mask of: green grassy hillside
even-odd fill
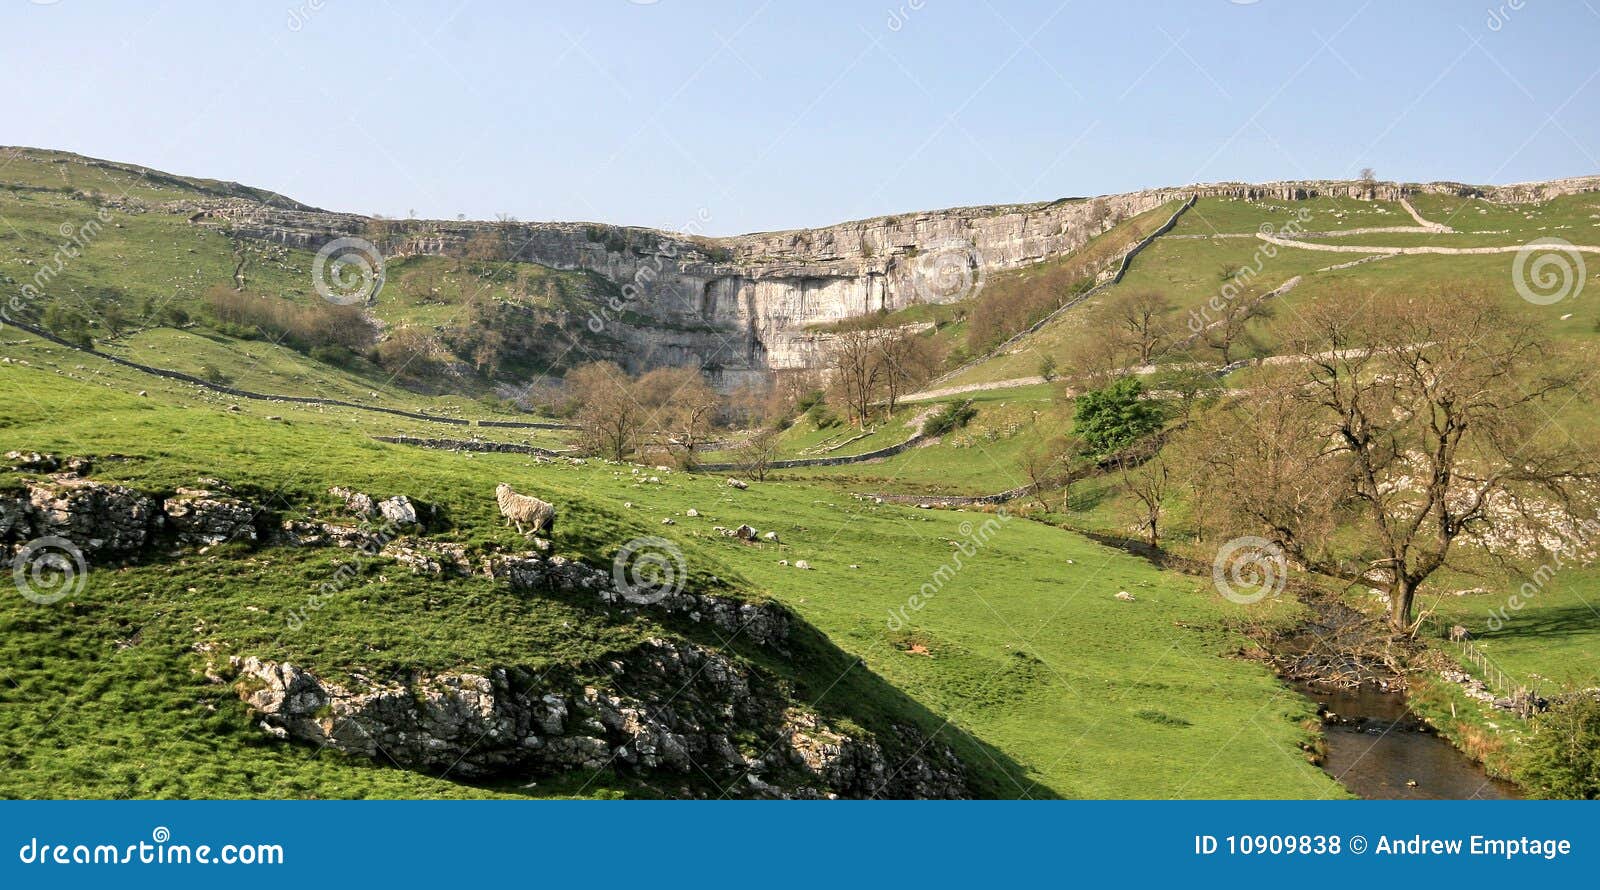
[[[890,620],[943,567],[986,516],[862,504],[823,486],[773,482],[734,492],[718,479],[670,474],[661,485],[640,485],[624,467],[532,462],[520,456],[450,454],[372,443],[346,418],[285,404],[280,421],[157,390],[142,398],[89,358],[75,380],[48,367],[76,357],[57,347],[10,340],[0,382],[0,425],[8,444],[99,458],[95,476],[156,493],[214,476],[287,514],[326,502],[329,485],[408,495],[448,515],[444,538],[472,545],[516,543],[497,517],[492,486],[506,478],[555,502],[561,512],[556,551],[605,566],[621,540],[662,533],[684,548],[694,587],[725,589],[787,605],[865,668],[844,670],[824,646],[770,666],[793,678],[803,699],[850,720],[886,712],[946,732],[990,794],[1014,796],[1327,796],[1341,792],[1298,754],[1307,707],[1258,664],[1234,657],[1243,640],[1226,627],[1238,612],[1204,584],[1048,526],[1019,519],[1004,523],[922,607]],[[641,791],[617,777],[575,777],[529,789],[493,789],[445,782],[269,741],[250,727],[236,698],[201,679],[193,644],[205,639],[237,652],[289,658],[330,674],[597,658],[653,630],[650,619],[612,615],[561,596],[519,598],[485,581],[425,582],[384,559],[373,559],[356,583],[296,632],[284,632],[283,613],[300,605],[338,556],[324,552],[236,546],[118,569],[96,568],[82,597],[49,608],[8,596],[4,602],[4,750],[10,762],[1,792],[12,795],[193,795],[336,796]],[[783,546],[749,547],[711,533],[710,526],[745,521],[779,532]],[[1134,604],[1112,598],[1120,589],[1136,593]]]

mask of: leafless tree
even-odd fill
[[[779,433],[769,428],[758,431],[735,450],[734,462],[744,474],[751,476],[760,481],[764,481],[779,450]]]
[[[696,367],[656,368],[642,376],[634,386],[634,392],[646,412],[646,423],[658,442],[674,455],[681,466],[692,467],[696,461],[696,451],[713,430],[720,399]]]
[[[865,427],[880,384],[882,369],[875,342],[880,334],[870,331],[847,331],[835,337],[831,363],[834,374],[832,383],[845,405],[847,412],[860,428]]]
[[[1172,307],[1165,295],[1152,291],[1139,291],[1115,298],[1107,307],[1112,321],[1121,332],[1136,354],[1139,364],[1148,366],[1169,344],[1171,335],[1168,316]]]
[[[1041,437],[1024,448],[1019,456],[1019,466],[1028,483],[1031,496],[1041,508],[1048,510],[1049,506],[1043,497],[1047,491],[1058,486],[1063,487],[1062,500],[1064,510],[1068,500],[1073,463],[1082,450],[1076,438],[1069,434],[1064,436]]]
[[[1142,461],[1137,454],[1122,456],[1118,463],[1119,480],[1123,491],[1130,496],[1137,507],[1137,527],[1142,531],[1146,543],[1152,548],[1159,547],[1160,526],[1172,484],[1172,475],[1166,458],[1158,454]]]
[[[1233,473],[1233,497],[1257,524],[1301,560],[1328,571],[1388,587],[1391,627],[1409,631],[1417,589],[1445,564],[1458,540],[1548,536],[1593,511],[1586,489],[1597,477],[1594,458],[1549,429],[1550,412],[1577,388],[1577,377],[1544,334],[1527,319],[1476,293],[1376,297],[1338,292],[1299,309],[1286,341],[1297,368],[1281,385],[1257,393],[1241,414],[1209,426],[1218,454],[1205,464],[1208,472]],[[1332,530],[1344,521],[1361,534],[1353,544]]]
[[[633,382],[619,366],[610,362],[593,362],[574,368],[566,377],[569,398],[579,407],[576,416],[583,448],[589,453],[620,461],[632,456],[639,447],[647,418],[647,413],[634,390]]]
[[[873,341],[883,397],[888,413],[893,414],[897,407],[901,395],[929,378],[938,362],[931,339],[903,330],[882,333]]]
[[[1202,332],[1202,339],[1206,346],[1217,351],[1222,363],[1226,365],[1232,363],[1235,348],[1248,341],[1250,324],[1253,320],[1271,318],[1274,313],[1271,304],[1258,295],[1241,293],[1226,303],[1220,313],[1220,317]]]

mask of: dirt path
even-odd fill
[[[1527,245],[1523,244],[1505,246],[1471,247],[1413,246],[1406,247],[1390,246],[1327,244],[1289,239],[1258,232],[1256,238],[1278,246],[1317,251],[1330,252],[1399,255],[1422,255],[1431,254],[1454,255],[1478,255],[1514,253],[1527,249]],[[1582,245],[1563,245],[1552,249],[1600,254],[1600,246]]]

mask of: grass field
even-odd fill
[[[557,551],[604,565],[621,539],[664,532],[685,548],[694,585],[716,585],[786,603],[868,670],[832,675],[829,656],[784,667],[802,693],[851,720],[875,711],[909,715],[971,735],[966,750],[989,793],[1040,796],[1324,796],[1341,792],[1297,752],[1307,707],[1257,664],[1230,657],[1243,641],[1224,627],[1235,609],[1203,584],[1047,526],[1018,519],[1005,523],[971,564],[893,630],[888,617],[952,558],[952,546],[982,515],[871,506],[807,484],[764,484],[736,493],[713,479],[670,474],[661,486],[641,486],[619,467],[536,463],[514,456],[437,453],[369,443],[332,418],[307,415],[289,423],[135,396],[119,386],[80,385],[38,367],[10,365],[0,375],[7,443],[103,458],[97,476],[158,493],[212,475],[285,513],[327,503],[326,487],[341,483],[380,493],[402,492],[442,510],[449,524],[438,536],[475,545],[515,543],[496,518],[491,487],[502,478],[551,498],[562,512]],[[283,632],[283,611],[301,603],[335,558],[315,551],[226,549],[94,574],[82,598],[49,611],[12,596],[4,602],[4,751],[13,764],[0,791],[14,796],[453,795],[508,792],[454,784],[268,742],[246,724],[241,706],[201,679],[191,645],[205,638],[237,652],[292,659],[326,673],[595,658],[652,631],[647,619],[603,616],[593,605],[550,597],[518,598],[486,582],[428,583],[378,559],[351,589],[297,633]],[[784,546],[749,547],[709,533],[710,524],[747,520],[779,532]],[[627,790],[610,777],[587,787],[576,777],[524,793]],[[780,558],[809,560],[811,572],[780,565]],[[1130,605],[1111,596],[1125,588],[1139,597]]]

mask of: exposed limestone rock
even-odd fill
[[[377,515],[377,507],[375,501],[370,495],[342,487],[329,488],[329,494],[342,499],[347,509],[356,516],[369,518]]]
[[[10,463],[12,470],[18,470],[48,473],[56,471],[60,466],[60,460],[56,455],[37,452],[25,452],[15,450],[5,453],[5,459]]]
[[[441,542],[425,542],[408,539],[400,542],[391,542],[380,551],[380,555],[394,559],[414,572],[439,577],[447,575],[463,575],[471,573],[471,564],[466,552],[466,545]]]
[[[219,494],[209,490],[180,488],[175,496],[164,501],[163,510],[179,541],[186,544],[208,546],[231,540],[254,542],[258,539],[254,523],[257,510],[239,499]]]
[[[263,730],[279,738],[297,740],[416,769],[469,778],[544,774],[609,767],[640,772],[665,772],[709,777],[738,795],[798,797],[970,797],[963,768],[951,750],[908,728],[896,727],[892,758],[878,739],[848,735],[810,711],[790,706],[775,679],[716,651],[690,643],[653,638],[605,666],[624,680],[616,686],[580,683],[572,677],[508,668],[419,676],[408,682],[351,688],[328,682],[297,666],[249,657],[228,660],[241,698],[260,716]]]
[[[60,536],[73,542],[91,559],[97,556],[123,556],[133,554],[145,546],[162,521],[162,514],[155,501],[129,488],[58,474],[48,482],[28,483],[28,501],[5,508],[4,512],[15,517],[0,522],[0,526],[10,526],[13,534]]]
[[[409,526],[418,524],[418,515],[415,507],[405,495],[397,495],[378,502],[377,507],[378,511],[385,520],[397,526]]]
[[[651,602],[636,602],[616,587],[611,573],[591,567],[584,563],[559,557],[544,558],[534,553],[510,556],[492,556],[485,561],[485,569],[491,576],[509,583],[512,587],[525,590],[550,589],[592,592],[603,602],[614,606],[642,608],[683,615],[693,621],[708,623],[722,631],[764,646],[782,646],[791,630],[788,613],[776,603],[750,603],[711,594],[697,594],[682,590],[670,590]]]

